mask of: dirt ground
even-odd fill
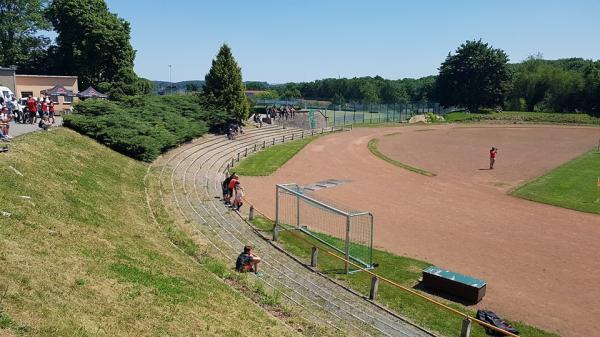
[[[310,144],[273,175],[268,177],[242,177],[248,199],[262,212],[273,218],[274,212],[275,183],[291,183],[307,184],[327,179],[350,179],[351,183],[315,192],[315,196],[333,200],[354,209],[363,209],[373,212],[375,219],[375,245],[395,253],[428,261],[438,266],[486,280],[488,284],[486,298],[476,307],[487,308],[511,319],[523,321],[565,336],[598,336],[595,320],[589,318],[600,316],[600,216],[532,202],[509,196],[506,192],[523,182],[532,179],[594,147],[600,137],[600,128],[586,127],[499,125],[470,126],[440,125],[356,130],[323,137]],[[379,150],[404,163],[434,172],[437,177],[427,177],[394,166],[372,155],[367,148],[368,141],[376,137],[380,139]],[[495,170],[487,170],[489,163],[488,151],[492,145],[499,148]]]

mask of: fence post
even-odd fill
[[[286,142],[285,141],[285,135],[283,135],[282,138],[282,143]]]
[[[379,282],[379,278],[375,276],[373,276],[371,280],[371,286],[369,295],[369,299],[373,301],[376,301],[377,297]]]
[[[314,136],[314,129],[311,129],[311,137]]]
[[[472,324],[470,319],[466,318],[462,321],[461,337],[470,337],[471,325]]]
[[[267,148],[266,147],[266,140],[263,140],[263,149]]]
[[[273,138],[272,144],[275,145],[275,138]]]
[[[240,159],[240,154],[238,151],[237,156],[237,160],[239,163]]]
[[[248,155],[248,149],[249,148],[245,147],[245,157],[249,156]]]
[[[257,150],[257,145],[255,142],[254,147],[254,151],[252,152],[256,152]]]
[[[249,211],[248,220],[251,221],[254,219],[254,206],[252,205],[250,205]]]
[[[292,133],[291,138],[292,142],[294,139],[294,133]]]
[[[234,158],[232,158],[231,161],[231,167],[235,166],[234,165]]]
[[[311,259],[310,266],[314,268],[318,267],[317,266],[318,252],[318,248],[313,246],[312,248],[311,255]]]
[[[350,248],[349,244],[350,238],[350,221],[351,217],[347,215],[346,227],[345,248],[345,266],[344,271],[345,269],[345,274],[349,274],[349,262]]]
[[[301,135],[301,139],[304,139],[304,130]]]
[[[275,222],[273,225],[273,230],[272,228],[273,234],[273,240],[275,243],[278,239],[278,233],[277,229],[279,221],[279,188],[280,187],[276,186],[276,208],[275,213],[276,211],[275,218]]]

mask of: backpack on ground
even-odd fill
[[[496,327],[508,332],[515,334],[519,334],[519,331],[503,320],[497,315],[491,311],[481,310],[477,310],[476,318],[480,320],[488,323]],[[505,336],[507,335],[487,327],[484,327],[486,334],[493,336]]]

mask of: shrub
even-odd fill
[[[163,152],[177,145],[202,135],[210,129],[217,131],[231,120],[226,113],[203,107],[201,100],[198,96],[187,95],[185,96],[143,96],[127,97],[119,102],[114,102],[102,100],[87,100],[76,104],[74,113],[65,117],[64,124],[69,127],[102,143],[119,152],[139,160],[150,162]]]

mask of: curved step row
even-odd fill
[[[302,130],[268,127],[249,131],[235,141],[227,140],[222,137],[212,136],[170,152],[163,165],[163,171],[167,168],[171,169],[169,188],[173,194],[173,201],[184,217],[191,220],[201,229],[208,230],[208,236],[211,241],[229,261],[233,261],[244,244],[253,244],[263,257],[262,271],[264,272],[264,280],[270,287],[282,291],[286,300],[307,310],[308,319],[326,324],[345,335],[370,336],[431,336],[431,334],[390,314],[384,310],[336,285],[323,277],[310,271],[273,247],[258,236],[254,232],[241,218],[214,199],[221,194],[220,185],[224,169],[229,167],[232,158],[237,159],[237,153],[258,150],[264,146],[267,140],[278,142],[277,137],[286,138],[307,136],[307,132]]]

